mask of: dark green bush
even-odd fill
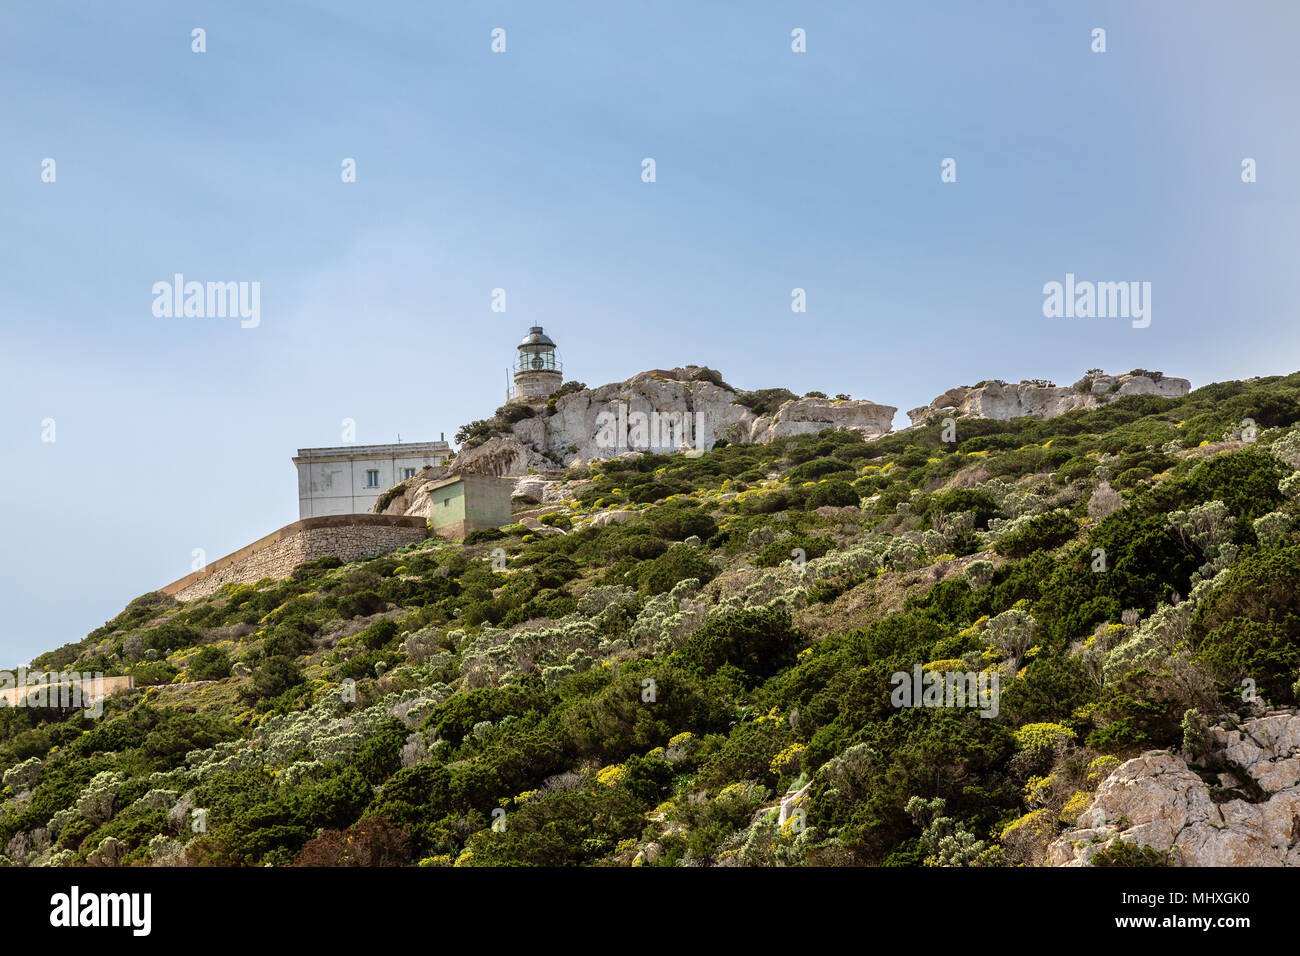
[[[673,654],[673,658],[688,667],[706,673],[712,672],[728,664],[739,669],[750,684],[765,679],[792,662],[801,638],[793,628],[788,610],[779,607],[775,609],[747,610],[725,615],[709,622],[697,631]]]
[[[694,578],[705,584],[712,580],[717,573],[715,566],[705,559],[697,549],[678,544],[659,557],[641,563],[629,577],[644,594],[655,594],[669,591],[680,581]]]
[[[761,567],[775,567],[792,559],[795,549],[803,549],[804,559],[809,560],[824,556],[834,544],[830,538],[801,535],[795,535],[775,541],[765,547],[754,559],[754,565]]]
[[[230,676],[231,663],[227,651],[212,645],[206,645],[188,661],[188,668],[193,678],[200,680],[219,680]]]
[[[847,506],[856,506],[860,503],[858,494],[848,482],[835,479],[829,479],[818,483],[815,487],[808,489],[808,493],[805,499],[805,507],[810,510],[826,506],[842,507]]]
[[[999,539],[995,545],[995,552],[1002,556],[1022,558],[1037,550],[1052,550],[1070,540],[1078,533],[1079,529],[1074,519],[1066,511],[1052,511],[1034,518],[1018,529]]]

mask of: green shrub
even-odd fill
[[[355,635],[355,639],[365,647],[371,650],[379,650],[388,644],[397,637],[399,630],[397,623],[391,619],[383,619],[373,623]]]
[[[1017,529],[1000,538],[995,545],[995,552],[1006,557],[1023,558],[1038,550],[1052,550],[1070,540],[1078,533],[1078,524],[1065,510],[1056,510],[1033,518]]]
[[[795,535],[771,542],[754,558],[754,564],[759,567],[776,567],[787,561],[791,561],[795,550],[802,549],[806,560],[822,557],[832,548],[833,542],[830,538],[817,536]]]
[[[928,503],[927,513],[935,513],[944,515],[969,511],[974,514],[976,529],[986,530],[990,519],[1003,516],[1002,511],[987,493],[974,489],[953,489],[933,496]]]
[[[206,645],[188,661],[188,668],[193,678],[199,680],[217,680],[229,677],[231,665],[229,656],[225,650],[212,645]]]
[[[751,391],[740,392],[733,400],[734,403],[746,406],[757,416],[773,414],[784,402],[798,398],[795,394],[784,388],[770,388]]]
[[[1165,867],[1172,866],[1172,851],[1159,851],[1152,847],[1120,840],[1116,840],[1112,845],[1097,852],[1091,859],[1091,865],[1098,867]]]
[[[808,481],[815,481],[830,475],[837,475],[842,476],[855,474],[855,469],[850,465],[842,460],[832,457],[814,459],[795,466],[787,475],[792,482],[802,483]]]
[[[758,683],[792,662],[800,641],[798,633],[793,629],[789,611],[782,607],[767,609],[753,609],[728,614],[711,620],[696,632],[673,654],[673,658],[688,667],[707,674],[729,664],[738,669],[749,683]]]
[[[718,527],[716,521],[708,514],[700,509],[681,507],[671,507],[665,506],[653,510],[648,517],[649,523],[655,534],[669,541],[681,541],[692,536],[697,536],[706,542],[717,533]]]
[[[288,690],[302,683],[304,679],[299,668],[293,659],[282,656],[273,656],[264,659],[253,672],[250,686],[240,689],[241,696],[247,701],[251,703],[278,697]]]
[[[634,581],[643,594],[657,594],[670,591],[678,582],[689,579],[698,579],[702,584],[709,583],[717,573],[717,569],[694,548],[679,544],[672,547],[659,557],[641,563],[627,578]]]
[[[806,508],[810,510],[826,506],[844,507],[849,506],[856,506],[860,503],[858,494],[848,482],[835,479],[829,479],[819,483],[808,491],[805,501]]]
[[[1223,583],[1208,594],[1198,607],[1191,626],[1197,660],[1206,665],[1228,693],[1239,692],[1241,679],[1253,679],[1261,695],[1274,703],[1290,702],[1296,673],[1300,671],[1300,547],[1292,547],[1250,554],[1227,572]]]

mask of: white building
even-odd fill
[[[300,519],[329,515],[368,513],[382,493],[394,485],[417,474],[423,467],[439,465],[451,455],[451,448],[444,440],[434,442],[347,446],[299,449],[292,461],[297,468],[300,509]]]

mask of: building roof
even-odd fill
[[[555,343],[545,334],[541,326],[530,327],[528,336],[525,337],[518,347],[520,349],[532,346],[542,346],[555,347]]]
[[[449,454],[451,450],[446,441],[434,441],[372,445],[352,445],[298,449],[296,459],[342,459],[368,457],[404,457],[431,454]]]

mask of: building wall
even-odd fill
[[[433,531],[443,537],[459,539],[476,530],[499,527],[511,523],[511,499],[514,483],[505,479],[483,475],[466,474],[429,488],[428,522]]]
[[[417,473],[426,466],[436,466],[446,460],[450,452],[449,446],[431,450],[427,445],[360,446],[330,454],[335,449],[302,449],[294,461],[297,468],[300,518],[334,515],[369,513],[377,500],[385,491],[404,479],[404,469],[412,469]],[[377,487],[367,486],[367,473],[370,469],[379,472]]]
[[[515,400],[524,400],[548,397],[562,385],[562,373],[554,370],[540,370],[514,372]]]
[[[464,521],[466,514],[466,505],[465,486],[462,478],[441,487],[435,487],[430,491],[429,522],[434,529]]]
[[[502,478],[479,475],[466,475],[463,480],[466,486],[466,510],[465,519],[470,531],[503,526],[512,523],[511,498],[515,483]]]
[[[164,593],[186,601],[212,594],[225,584],[253,583],[264,578],[283,578],[289,576],[298,564],[332,555],[346,562],[387,552],[424,539],[428,534],[424,517],[385,515],[339,515],[314,517],[295,522],[160,589]]]

